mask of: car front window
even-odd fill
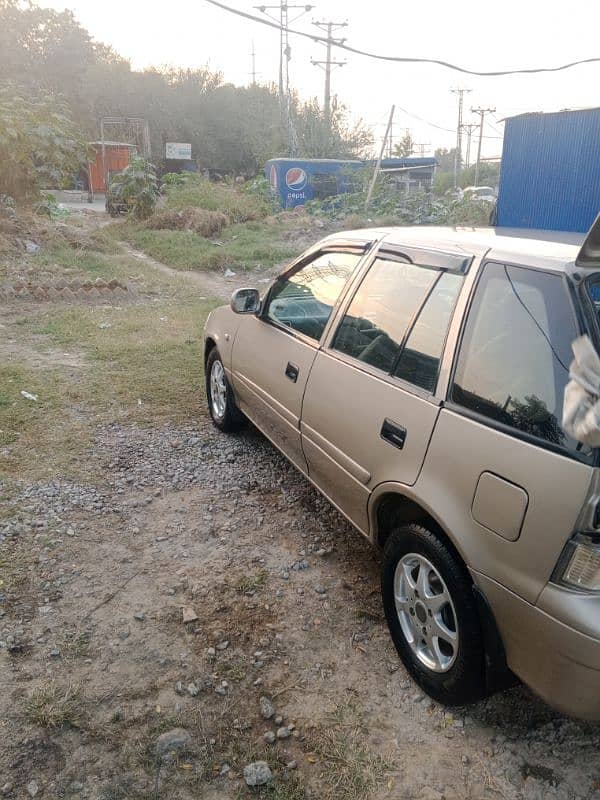
[[[321,338],[333,309],[346,283],[362,257],[362,253],[344,252],[327,252],[319,255],[294,273],[281,277],[274,285],[270,293],[265,315],[271,321],[296,331],[317,341]]]

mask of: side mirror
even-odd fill
[[[233,292],[231,299],[231,308],[234,312],[239,314],[252,313],[257,313],[260,308],[260,298],[258,290],[253,288],[241,288]]]

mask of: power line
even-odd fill
[[[445,127],[433,122],[413,113],[396,104],[396,108],[408,116],[417,120],[433,128],[446,132],[455,134],[457,130]],[[503,136],[492,136],[484,135],[483,138],[488,139],[500,140],[504,138]],[[386,124],[383,122],[382,121],[375,124],[382,126]]]
[[[510,70],[484,71],[471,70],[439,59],[410,57],[390,56],[366,51],[344,44],[336,43],[335,46],[348,52],[378,60],[402,63],[434,64],[465,74],[486,77],[497,77],[518,74],[533,74],[559,72],[580,65],[595,63],[600,63],[600,56],[577,60],[554,67],[524,68]],[[282,25],[256,16],[230,6],[216,0],[206,0],[204,1],[233,14],[281,31]],[[285,29],[289,33],[325,43],[327,43],[326,38],[313,35],[309,33],[288,28]]]

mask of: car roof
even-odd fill
[[[410,227],[374,228],[342,232],[328,237],[326,241],[338,239],[364,241],[381,240],[382,246],[417,246],[421,248],[445,251],[463,255],[470,255],[509,262],[561,272],[570,264],[574,262],[585,239],[585,234],[578,233],[509,228],[490,228],[423,226]]]

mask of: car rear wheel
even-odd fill
[[[233,432],[239,430],[243,425],[246,419],[236,405],[233,393],[228,381],[220,355],[215,347],[210,352],[206,362],[206,392],[209,411],[214,424],[223,432]]]
[[[399,526],[391,533],[385,545],[382,569],[382,592],[384,609],[393,641],[406,668],[422,689],[439,702],[449,705],[459,705],[477,701],[486,696],[484,649],[482,633],[470,579],[463,564],[442,539],[426,528],[415,524]]]

